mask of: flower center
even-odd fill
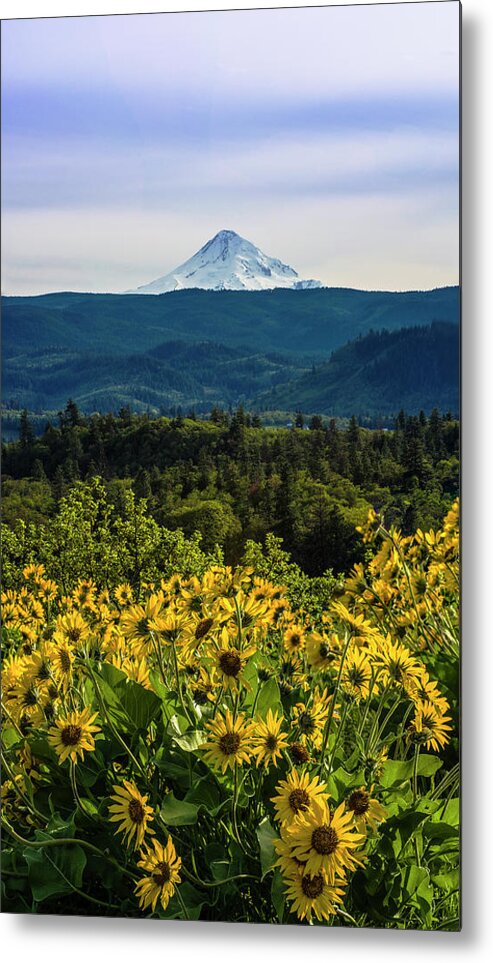
[[[363,686],[366,680],[366,675],[362,668],[355,667],[351,667],[348,671],[347,675],[348,681],[357,687]]]
[[[278,740],[276,736],[271,734],[266,737],[265,745],[268,750],[273,751],[277,748],[278,744]]]
[[[33,686],[30,686],[25,692],[22,699],[23,705],[26,707],[37,705],[38,701],[38,694],[36,690]]]
[[[213,618],[207,618],[200,621],[197,626],[195,632],[195,636],[196,640],[202,639],[209,631],[213,624]]]
[[[149,630],[148,623],[148,618],[141,618],[137,624],[137,633],[142,636],[147,635]]]
[[[171,873],[170,868],[168,862],[161,861],[156,865],[155,871],[152,875],[153,881],[162,886],[163,885],[170,881]]]
[[[311,842],[313,848],[319,855],[330,855],[336,850],[338,843],[338,838],[337,833],[332,827],[324,826],[319,827],[313,831]]]
[[[305,789],[297,788],[291,792],[288,800],[291,810],[296,813],[307,809],[310,803],[310,798]]]
[[[321,874],[312,877],[308,875],[302,877],[301,881],[301,885],[304,895],[311,899],[315,899],[323,893],[324,883],[323,878]]]
[[[302,764],[308,761],[309,757],[309,753],[305,746],[304,747],[302,743],[296,742],[291,745],[290,750],[294,762],[298,764]]]
[[[237,652],[233,651],[224,651],[219,658],[219,664],[220,668],[225,675],[236,678],[241,670],[241,659]]]
[[[81,726],[70,724],[62,729],[61,734],[61,740],[65,746],[74,746],[78,744],[82,734]]]
[[[219,740],[219,746],[224,755],[234,755],[239,749],[241,740],[239,734],[234,732],[227,732]]]
[[[62,650],[60,654],[60,664],[63,672],[68,673],[71,668],[71,661],[68,653],[66,650]]]
[[[76,642],[80,639],[81,633],[81,629],[77,627],[71,627],[67,632],[68,637],[71,641]]]
[[[351,795],[348,802],[349,808],[357,815],[361,815],[368,811],[370,803],[370,798],[368,792],[361,790],[356,790]]]
[[[145,814],[144,809],[141,803],[138,799],[133,798],[129,803],[128,808],[128,813],[133,822],[139,824],[143,822]]]
[[[46,680],[50,678],[50,668],[48,663],[43,660],[40,664],[36,675],[39,680]]]
[[[298,723],[302,732],[308,734],[313,733],[316,727],[314,720],[311,715],[308,711],[303,711],[300,715],[298,719]]]

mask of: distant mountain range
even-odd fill
[[[311,414],[391,413],[400,409],[458,409],[458,354],[459,288],[453,287],[421,292],[372,292],[333,288],[306,290],[238,291],[184,290],[153,297],[61,293],[32,297],[6,297],[2,299],[3,354],[3,400],[10,406],[40,411],[62,408],[71,396],[85,412],[116,410],[127,404],[136,411],[195,407],[198,413],[206,413],[215,404],[290,412],[299,409]],[[397,333],[393,340],[374,332]],[[411,331],[424,328],[426,335]]]
[[[221,230],[195,253],[192,257],[168,274],[127,293],[154,295],[186,289],[198,289],[220,291],[255,291],[279,288],[299,289],[321,287],[320,281],[300,279],[296,271],[278,259],[267,256],[254,245],[231,230]]]

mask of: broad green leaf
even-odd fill
[[[262,878],[271,870],[276,859],[276,852],[274,846],[274,840],[278,838],[278,835],[267,817],[264,817],[257,828],[256,833],[259,843]]]
[[[161,816],[166,824],[172,826],[191,825],[196,823],[199,806],[183,800],[177,800],[172,792],[165,797],[161,807]]]
[[[431,755],[420,754],[418,761],[418,776],[431,777],[442,767],[443,763],[437,756]]]
[[[333,798],[341,802],[352,789],[359,787],[365,783],[365,779],[363,769],[355,773],[348,773],[341,765],[332,773],[328,781],[328,788],[329,792]]]
[[[195,804],[196,806],[205,808],[209,813],[214,814],[217,809],[221,804],[221,795],[219,787],[209,776],[205,777],[197,781],[192,787],[185,797],[185,801]]]
[[[132,680],[127,680],[124,686],[119,689],[120,700],[124,710],[128,717],[137,729],[143,730],[147,730],[150,723],[156,717],[160,710],[161,704],[159,699],[156,694],[145,688],[138,683]]]
[[[29,868],[29,881],[35,901],[40,902],[52,896],[67,894],[73,891],[74,887],[81,888],[84,868],[86,864],[86,856],[84,850],[75,843],[70,845],[52,846],[37,850],[25,850],[24,855]]]
[[[206,740],[205,731],[199,729],[181,735],[173,734],[173,740],[184,752],[193,752],[200,748]]]
[[[285,892],[286,884],[278,868],[276,869],[273,877],[271,889],[271,897],[279,922],[282,923],[284,918],[286,905],[285,902]]]
[[[449,893],[458,890],[460,877],[459,868],[455,868],[446,873],[442,873],[432,876],[432,882],[446,893]]]
[[[400,785],[410,778],[413,772],[413,760],[407,761],[398,761],[392,760],[387,762],[386,761],[380,781],[381,785],[385,788],[391,788]]]
[[[261,686],[256,709],[257,714],[264,718],[270,708],[274,714],[276,710],[281,711],[281,703],[280,690],[278,684],[274,678],[271,678]]]
[[[403,892],[409,897],[413,895],[424,881],[428,881],[429,878],[428,869],[413,864],[412,865],[404,867],[401,873],[402,885]]]

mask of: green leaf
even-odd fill
[[[243,676],[246,686],[247,692],[242,707],[244,709],[248,708],[253,705],[258,688],[259,683],[258,678],[258,671],[255,663],[255,659],[251,658],[246,664]]]
[[[341,766],[334,771],[331,775],[328,782],[328,791],[333,797],[341,802],[351,789],[363,785],[365,781],[364,773],[362,769],[355,773],[349,773]]]
[[[160,812],[163,819],[166,824],[172,826],[191,825],[196,823],[199,806],[183,800],[177,800],[172,792],[165,796]]]
[[[195,804],[197,807],[201,807],[213,815],[221,804],[221,793],[218,785],[208,776],[206,776],[197,781],[187,794],[184,801]]]
[[[460,799],[457,797],[448,801],[442,815],[442,819],[449,825],[458,826],[460,817]]]
[[[257,828],[256,833],[259,842],[261,869],[262,878],[271,870],[276,859],[276,852],[274,846],[274,840],[279,838],[268,817],[264,817]]]
[[[104,757],[98,748],[93,752],[85,753],[84,760],[77,764],[76,775],[76,779],[77,783],[82,785],[87,788],[93,786],[101,775],[104,775],[105,768],[104,763]]]
[[[386,761],[380,781],[381,785],[385,788],[391,788],[400,785],[411,777],[413,772],[413,760],[407,761],[396,761],[392,760],[387,762]]]
[[[175,743],[185,752],[193,752],[200,748],[200,747],[205,741],[205,731],[199,729],[181,735],[174,734],[172,738]]]
[[[120,700],[124,710],[128,717],[137,729],[143,730],[147,730],[151,721],[156,717],[160,710],[161,704],[159,699],[156,694],[145,688],[138,683],[132,680],[127,680],[124,686],[119,689]]]
[[[161,708],[161,701],[156,694],[133,680],[128,679],[125,673],[109,663],[103,662],[96,674],[98,685],[109,710],[109,714],[113,722],[123,726],[127,732],[128,729],[147,730],[150,723],[157,715]]]
[[[432,777],[443,765],[442,761],[436,756],[432,755],[420,754],[418,762],[418,775],[425,777]]]
[[[455,868],[446,873],[442,873],[432,876],[432,882],[447,894],[458,890],[460,879],[459,868]]]
[[[442,841],[449,839],[459,838],[459,828],[456,826],[450,826],[449,824],[442,822],[434,822],[430,820],[426,824],[423,830],[423,834],[430,840]]]
[[[260,690],[257,705],[257,712],[263,719],[270,708],[274,713],[276,710],[281,711],[281,699],[279,686],[273,677],[263,684]]]
[[[401,873],[402,887],[405,894],[408,898],[413,895],[424,881],[428,881],[429,876],[426,868],[413,864],[403,868]]]
[[[276,869],[273,877],[271,889],[271,897],[279,922],[282,923],[285,915],[285,882],[278,868]]]
[[[84,850],[77,844],[54,846],[36,850],[26,849],[24,855],[29,868],[29,881],[35,902],[40,902],[52,896],[68,894],[73,891],[73,887],[81,888],[83,873],[86,863],[86,856]]]

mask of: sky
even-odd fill
[[[33,294],[59,290],[119,292],[146,283],[180,265],[220,229],[233,229],[267,253],[293,266],[302,278],[316,278],[326,285],[379,290],[426,289],[459,282],[459,2],[427,2],[360,6],[13,20],[2,22],[2,293]]]

